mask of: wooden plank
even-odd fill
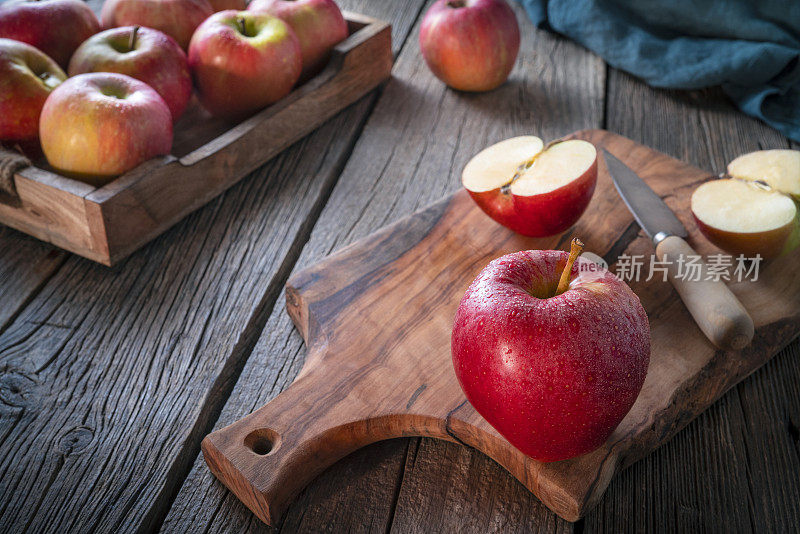
[[[461,167],[480,149],[505,137],[534,132],[550,139],[601,121],[604,66],[596,57],[563,40],[532,28],[520,10],[516,11],[524,29],[520,61],[509,83],[492,93],[468,94],[447,90],[429,72],[419,56],[416,31],[396,63],[393,79],[387,86],[299,260],[298,267],[307,266],[337,249],[435,200],[459,186]],[[398,485],[394,465],[404,465],[407,443],[416,450],[417,440],[392,440],[385,445],[394,449],[395,464],[385,473],[361,465],[366,451],[358,452],[333,466],[307,488],[289,510],[283,523],[289,531],[300,525],[304,531],[353,529],[359,531],[391,526],[393,504],[387,501]],[[305,348],[283,309],[275,309],[268,321],[264,332],[216,426],[225,426],[266,402],[291,383],[305,357]],[[261,524],[211,476],[201,459],[197,460],[164,525],[164,531],[226,530]],[[522,506],[511,509],[504,504],[521,488],[508,474],[506,484],[477,484],[472,477],[462,474],[447,482],[478,500],[476,506],[494,521],[532,523],[530,507]],[[437,521],[426,526],[432,531],[447,529],[450,516],[440,516],[440,501],[431,499],[428,512],[406,507],[394,511],[394,519],[410,523],[429,515]],[[426,440],[425,456],[432,454],[430,462],[447,462],[447,444]],[[496,465],[481,454],[466,448],[465,452],[481,473],[500,471]],[[556,523],[556,518],[540,506],[535,518]],[[425,479],[422,492],[432,492],[441,482]],[[402,482],[415,473],[410,464]],[[350,503],[342,513],[342,502]]]
[[[625,471],[613,482],[600,506],[585,518],[585,531],[655,530],[758,531],[789,531],[797,525],[800,512],[800,456],[798,452],[796,423],[800,418],[800,407],[797,386],[800,369],[796,342],[730,392],[666,445]],[[726,163],[741,153],[762,148],[787,147],[786,140],[774,130],[736,111],[718,89],[692,92],[653,90],[629,75],[611,70],[607,106],[608,128],[698,166],[718,172],[724,171]]]
[[[70,530],[130,531],[158,526],[199,448],[199,442],[216,416],[257,337],[285,279],[374,102],[374,96],[357,103],[214,202],[193,215],[112,271],[72,256],[0,337],[0,382],[15,394],[10,403],[0,403],[0,523],[11,530],[58,531]],[[384,15],[400,9],[393,22],[401,43],[418,11],[415,3],[387,6]],[[371,10],[364,1],[343,2],[348,8]]]

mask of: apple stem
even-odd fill
[[[240,30],[243,35],[247,35],[246,28],[246,22],[244,18],[245,17],[242,17],[238,19],[238,21],[240,26]]]
[[[569,256],[564,269],[561,275],[558,286],[557,285],[556,296],[564,292],[568,289],[570,281],[570,275],[574,264],[580,254],[582,253],[584,245],[582,241],[577,238],[572,238]]]
[[[139,30],[139,26],[138,25],[133,27],[130,37],[128,45],[129,50],[134,50],[136,42],[138,30]]]

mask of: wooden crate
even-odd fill
[[[354,13],[344,13],[350,29],[350,36],[335,48],[331,60],[324,70],[280,101],[235,126],[209,116],[195,101],[176,125],[172,154],[150,160],[99,188],[57,174],[38,163],[14,174],[15,195],[0,193],[0,222],[42,240],[100,263],[111,266],[163,232],[185,216],[205,204],[296,141],[363,96],[390,76],[392,66],[391,29],[387,23]]]

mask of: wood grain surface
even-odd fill
[[[135,532],[159,528],[165,532],[272,532],[211,475],[198,451],[202,436],[255,410],[288,386],[302,366],[306,351],[283,306],[282,286],[290,271],[300,269],[458,188],[460,169],[477,150],[506,137],[532,133],[551,139],[577,129],[603,127],[718,174],[732,158],[748,150],[791,146],[778,132],[736,111],[720,91],[664,91],[648,87],[567,40],[533,27],[513,2],[522,31],[521,56],[508,84],[491,93],[472,95],[447,90],[423,65],[416,39],[422,13],[430,2],[341,0],[340,7],[391,22],[396,64],[389,84],[353,106],[109,272],[11,229],[0,230],[0,471],[0,532]],[[617,532],[626,531],[793,532],[800,523],[800,390],[800,354],[797,341],[728,393],[669,442],[615,477],[600,505],[574,525],[560,519],[494,461],[474,449],[442,440],[411,438],[389,440],[358,450],[318,476],[290,506],[280,530],[287,532]],[[8,364],[14,344],[25,338],[24,351],[54,360],[48,369]],[[194,298],[196,316],[175,303]],[[77,426],[90,427],[93,437],[86,447],[86,433]],[[101,0],[88,1],[98,11]]]
[[[793,257],[780,258],[762,269],[759,278],[730,284],[758,324],[757,339],[742,351],[718,351],[702,333],[671,287],[657,277],[631,283],[650,315],[653,351],[647,380],[632,410],[602,448],[574,460],[542,464],[528,459],[507,443],[467,404],[452,372],[449,343],[453,315],[464,290],[480,269],[502,253],[533,248],[555,248],[578,235],[590,250],[604,257],[629,251],[625,233],[632,219],[615,192],[606,173],[601,171],[594,200],[580,222],[567,234],[547,239],[523,239],[486,218],[463,191],[372,235],[290,278],[286,306],[310,351],[306,363],[292,386],[260,410],[208,436],[203,443],[204,456],[212,471],[266,523],[277,523],[287,504],[302,487],[331,464],[359,447],[379,440],[412,435],[441,438],[476,447],[508,469],[555,512],[573,522],[598,502],[617,469],[632,463],[667,440],[729,388],[766,361],[800,332],[800,282],[792,273]],[[575,134],[618,155],[660,194],[669,196],[670,205],[696,237],[688,205],[691,191],[710,175],[616,135],[596,130]],[[701,241],[700,253],[709,253],[710,245]]]

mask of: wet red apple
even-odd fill
[[[474,280],[462,298],[455,317],[451,343],[453,364],[457,378],[469,402],[495,429],[524,454],[541,461],[563,460],[589,452],[603,444],[631,408],[641,389],[648,367],[650,351],[650,336],[647,316],[638,298],[626,284],[610,272],[572,253],[552,250],[534,250],[513,253],[494,260]]]

